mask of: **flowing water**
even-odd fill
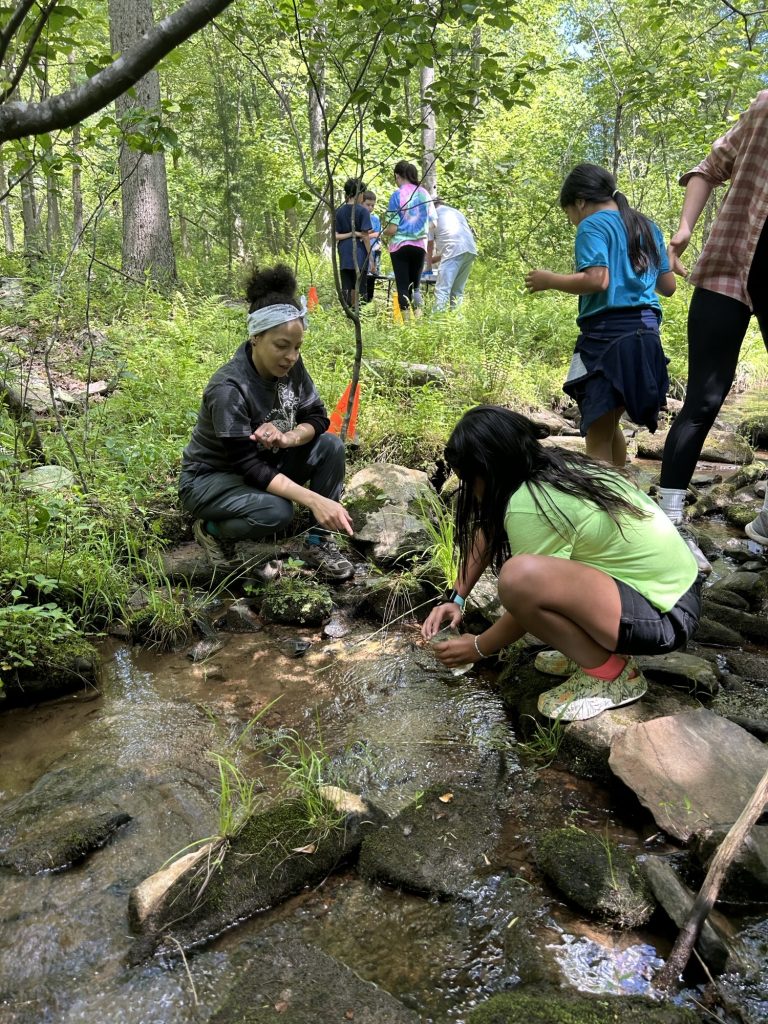
[[[648,933],[619,933],[584,920],[545,886],[532,858],[531,841],[536,828],[586,822],[634,853],[656,847],[655,826],[634,808],[629,822],[611,790],[524,760],[490,675],[455,676],[441,669],[413,628],[332,642],[304,630],[313,645],[301,659],[286,656],[284,642],[298,632],[276,628],[228,636],[226,646],[206,663],[194,664],[182,653],[162,655],[112,642],[103,643],[101,689],[32,708],[10,710],[0,715],[0,816],[31,796],[46,807],[119,808],[132,816],[108,844],[68,870],[27,877],[0,869],[0,1024],[188,1024],[209,1020],[212,997],[241,969],[243,950],[265,932],[297,937],[319,947],[417,1012],[422,1022],[463,1021],[469,1009],[492,994],[523,982],[572,986],[590,992],[645,994],[673,935],[654,919]],[[267,733],[294,730],[325,750],[352,787],[358,786],[391,815],[431,785],[444,782],[507,794],[501,840],[485,853],[486,866],[458,900],[440,902],[365,883],[351,868],[226,932],[185,964],[126,966],[134,940],[127,922],[127,903],[130,890],[188,844],[217,832],[217,782],[209,751],[227,752],[253,716],[260,716],[243,747],[242,767],[260,780],[265,805],[278,796],[278,774],[255,740]],[[757,961],[765,960],[766,926],[756,919],[746,937]],[[766,983],[740,993],[760,1020]]]

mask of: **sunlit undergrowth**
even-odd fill
[[[36,574],[57,583],[49,598],[72,610],[83,628],[98,627],[119,609],[139,577],[137,558],[183,536],[188,524],[177,503],[176,486],[182,450],[192,431],[205,382],[245,339],[245,305],[231,296],[199,294],[200,280],[168,296],[120,282],[104,272],[88,291],[75,265],[66,278],[33,283],[23,310],[0,310],[0,321],[12,331],[3,337],[3,368],[26,366],[30,356],[82,380],[104,380],[110,384],[110,397],[37,424],[47,460],[72,469],[77,484],[64,494],[27,495],[18,488],[18,474],[31,464],[18,426],[0,407],[0,571],[21,585]],[[473,271],[464,306],[456,313],[434,315],[428,306],[425,318],[401,325],[394,324],[385,303],[386,285],[379,283],[375,304],[363,311],[364,362],[356,464],[377,459],[427,469],[440,454],[450,430],[462,412],[476,403],[493,402],[522,410],[563,405],[563,382],[575,339],[576,299],[555,293],[531,296],[522,289],[524,267],[479,262]],[[317,285],[322,306],[312,315],[303,350],[305,362],[330,411],[351,379],[354,334],[332,293],[328,266],[320,266],[312,278],[306,267],[302,288]],[[665,305],[663,336],[674,388],[678,390],[686,369],[685,323],[690,290],[685,286]],[[405,363],[439,367],[443,378],[415,386]],[[750,337],[744,349],[748,361],[762,360],[762,348]]]

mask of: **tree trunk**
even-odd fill
[[[323,111],[326,100],[324,76],[324,68],[320,65],[313,68],[313,75],[317,90],[310,79],[307,85],[310,147],[314,180],[322,182],[326,179],[324,160],[319,154],[326,145],[323,121]],[[323,256],[330,259],[331,253],[331,207],[333,203],[333,196],[328,196],[329,202],[320,205],[315,220],[315,229],[316,247]]]
[[[122,142],[119,155],[121,182],[123,226],[122,264],[124,273],[141,278],[147,273],[155,283],[168,283],[176,279],[176,267],[172,239],[164,153],[141,153]],[[153,27],[152,0],[109,0],[110,39],[113,52],[123,52]],[[141,109],[160,114],[160,88],[158,73],[153,69],[136,83],[133,96],[124,93],[115,100],[118,119],[126,122],[134,111]]]
[[[433,196],[437,194],[437,175],[435,151],[436,143],[436,120],[434,112],[426,97],[428,91],[434,80],[434,67],[422,67],[420,81],[422,127],[422,183],[427,191]]]
[[[72,159],[73,157],[71,185],[73,216],[72,231],[72,243],[75,250],[79,247],[84,227],[82,184],[82,175],[80,163],[81,155],[80,145],[81,141],[81,135],[80,124],[73,126],[71,143]],[[74,62],[74,54],[70,53],[68,57],[69,69],[69,79],[70,87],[74,88],[76,81]]]
[[[13,224],[10,205],[10,196],[5,196],[0,202],[0,208],[2,219],[6,252],[10,254],[15,252],[15,240]],[[4,163],[0,156],[0,195],[4,195],[8,188],[7,176]]]
[[[58,194],[58,183],[54,174],[48,174],[46,183],[47,189],[46,201],[47,199],[47,210],[46,233],[47,247],[49,252],[59,240],[61,236],[61,223]]]
[[[33,171],[23,178],[21,183],[22,205],[22,217],[24,232],[24,247],[25,255],[31,258],[39,258],[42,254],[41,234],[37,208],[34,178]]]

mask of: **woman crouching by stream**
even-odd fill
[[[344,445],[338,436],[327,433],[329,417],[300,356],[306,325],[306,307],[296,299],[296,279],[288,267],[279,265],[253,274],[247,286],[249,338],[223,367],[216,371],[206,387],[191,439],[184,451],[179,492],[183,507],[195,517],[193,533],[212,565],[223,568],[230,564],[220,542],[265,538],[286,530],[293,521],[293,502],[309,509],[315,521],[298,555],[330,580],[348,579],[354,568],[332,540],[331,532],[353,533],[351,518],[340,502],[345,473]]]
[[[461,560],[453,595],[431,612],[422,629],[428,640],[445,625],[459,626],[465,599],[489,564],[498,575],[499,597],[506,613],[481,635],[460,635],[435,647],[436,656],[447,666],[456,667],[491,655],[530,632],[560,653],[549,652],[550,671],[570,678],[540,696],[538,706],[542,714],[565,721],[582,720],[641,698],[648,687],[632,655],[666,653],[685,645],[698,625],[701,603],[695,558],[659,506],[616,471],[581,455],[540,445],[544,433],[530,419],[501,407],[479,406],[467,412],[453,429],[444,456],[460,480],[456,511],[456,536]],[[556,671],[551,662],[560,660],[563,671]]]

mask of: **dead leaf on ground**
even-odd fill
[[[307,854],[312,854],[316,851],[317,847],[317,843],[311,843],[303,847],[293,848],[291,852]]]
[[[283,1013],[287,1010],[289,1006],[288,1002],[284,1001],[279,1001],[274,1004],[274,1010],[278,1013]]]
[[[454,796],[452,792],[448,792],[438,797],[439,801],[444,803],[448,803],[453,802]]]

